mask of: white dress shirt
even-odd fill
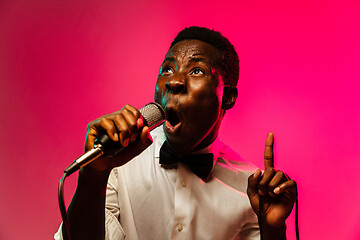
[[[135,240],[140,239],[152,239],[156,240],[167,239],[207,240],[232,239],[260,239],[257,218],[251,207],[246,193],[248,176],[256,170],[255,166],[246,162],[236,153],[217,139],[209,146],[197,152],[206,153],[210,152],[214,154],[214,166],[206,182],[197,177],[187,166],[179,163],[177,169],[169,169],[162,167],[159,163],[159,151],[165,139],[165,135],[161,126],[151,132],[154,143],[141,154],[123,166],[113,169],[109,178],[106,199],[106,239],[116,240],[125,239]],[[61,239],[61,229],[55,235],[55,239]]]

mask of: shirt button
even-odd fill
[[[177,229],[179,232],[183,230],[183,226],[180,224],[178,224],[177,227]]]
[[[186,187],[187,186],[185,181],[181,181],[182,187]]]

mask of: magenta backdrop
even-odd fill
[[[204,1],[185,0],[176,2],[160,0],[136,1],[91,1],[1,0],[0,5],[0,117],[1,121],[0,216],[0,239],[51,239],[61,220],[57,203],[57,184],[64,168],[82,153],[87,123],[100,115],[117,110],[127,102],[139,108],[153,99],[154,85],[159,67],[173,37],[185,26],[200,25],[219,30],[233,42],[241,58],[241,68],[238,101],[233,110],[228,112],[222,128],[221,138],[248,160],[262,167],[263,146],[267,132],[274,131],[276,141],[276,167],[285,171],[298,182],[301,239],[360,239],[360,178],[355,174],[360,167],[360,113],[359,109],[360,51],[360,4],[358,0],[326,1],[226,1]],[[66,198],[68,204],[76,185],[76,173],[66,183]],[[294,215],[288,219],[288,238],[294,239]]]

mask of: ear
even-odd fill
[[[238,96],[238,92],[236,87],[235,87],[227,86],[229,87],[224,87],[223,91],[223,95],[221,108],[225,110],[231,109],[234,105]]]

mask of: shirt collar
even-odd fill
[[[214,155],[213,162],[213,167],[214,167],[216,163],[219,156],[220,148],[220,140],[218,136],[211,144],[206,147],[196,151],[190,154],[196,154],[211,153]],[[155,130],[152,132],[154,132],[154,136],[153,137],[157,139],[154,139],[155,149],[155,158],[159,158],[159,155],[160,149],[163,143],[165,142],[166,138],[165,134],[163,130],[163,126],[159,127]]]

